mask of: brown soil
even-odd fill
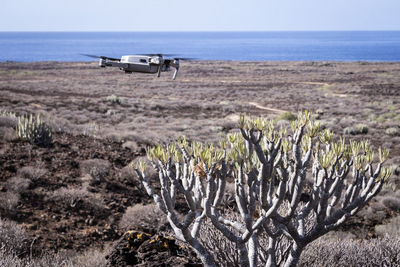
[[[148,197],[144,196],[131,181],[119,181],[120,169],[129,164],[132,159],[143,154],[143,151],[133,151],[122,147],[121,143],[98,139],[81,135],[75,136],[68,134],[54,134],[53,139],[53,146],[49,148],[41,148],[22,141],[13,141],[7,144],[1,144],[4,151],[0,156],[0,166],[2,170],[0,178],[0,184],[5,185],[8,179],[17,175],[17,170],[24,166],[34,166],[39,163],[49,171],[42,177],[33,181],[27,191],[22,193],[19,205],[14,213],[10,213],[3,210],[0,214],[2,218],[6,217],[22,224],[28,231],[32,239],[37,238],[35,247],[39,250],[70,249],[78,250],[91,246],[103,246],[108,241],[112,241],[118,238],[120,234],[116,224],[126,208],[134,204],[149,201]],[[103,209],[95,209],[87,203],[80,201],[73,207],[63,202],[56,202],[46,197],[48,193],[65,186],[72,186],[81,187],[83,182],[79,163],[86,159],[103,159],[109,161],[112,165],[109,175],[99,184],[90,185],[87,191],[100,195],[104,205]],[[0,191],[6,191],[4,185]]]
[[[171,73],[163,73],[161,78],[144,74],[127,75],[115,69],[99,69],[96,63],[64,63],[50,62],[28,63],[0,63],[0,109],[18,113],[40,113],[55,129],[53,146],[49,148],[36,147],[5,134],[0,141],[0,192],[7,192],[7,181],[18,174],[20,168],[39,164],[48,171],[45,176],[33,181],[22,194],[14,213],[0,210],[0,216],[15,220],[25,227],[32,239],[36,238],[34,247],[38,250],[79,249],[89,247],[100,247],[121,237],[122,233],[118,226],[118,222],[126,208],[135,203],[150,202],[149,198],[143,195],[134,182],[120,179],[120,170],[136,158],[144,155],[144,146],[167,141],[182,135],[208,142],[216,142],[219,134],[235,128],[239,113],[275,117],[287,111],[295,113],[306,108],[317,113],[322,124],[340,134],[345,127],[355,127],[360,123],[368,125],[368,134],[347,137],[357,139],[369,138],[375,146],[382,145],[391,148],[389,164],[400,164],[400,137],[386,134],[386,128],[400,128],[400,63],[281,62],[183,62],[177,81],[171,81]],[[83,160],[103,159],[112,163],[107,178],[98,183],[89,183],[88,190],[102,199],[103,208],[98,210],[87,206],[88,202],[82,201],[73,207],[57,203],[47,197],[49,193],[62,187],[81,187],[87,182],[80,166]],[[362,228],[368,235],[376,224],[394,215],[388,211],[377,219],[366,219],[360,216],[353,219],[343,229],[359,233]],[[105,98],[113,94],[121,98],[121,104],[112,103]],[[0,125],[1,133],[10,133],[8,125]],[[399,179],[395,174],[394,181],[396,187]]]

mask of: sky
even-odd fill
[[[203,0],[197,1],[183,0],[19,0],[0,0],[1,15],[0,20],[0,31],[309,31],[362,30],[400,30],[400,0],[232,0]]]

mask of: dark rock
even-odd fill
[[[201,265],[193,252],[189,249],[185,247],[177,245],[175,239],[158,235],[151,236],[150,234],[138,231],[128,231],[117,241],[113,245],[109,253],[106,257],[108,266],[201,266]]]

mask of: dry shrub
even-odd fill
[[[389,127],[391,128],[387,128],[385,131],[386,134],[392,136],[400,136],[400,129],[395,127]]]
[[[118,105],[122,103],[122,99],[119,97],[113,94],[108,96],[107,96],[105,100],[110,103],[113,104],[118,104]]]
[[[210,251],[212,251],[214,258],[218,266],[241,266],[239,262],[239,256],[237,248],[235,244],[227,239],[220,231],[215,228],[209,219],[205,219],[201,226],[199,237],[202,244]],[[260,245],[258,249],[259,260],[260,266],[266,266],[267,261],[268,239],[268,235],[263,231],[258,237],[258,241]],[[288,249],[290,244],[286,237],[282,237],[277,240],[277,266],[280,266],[281,261],[287,257]],[[237,212],[230,209],[227,209],[224,214],[224,217],[232,221],[240,221],[244,223]],[[228,226],[230,230],[238,234],[236,230]]]
[[[297,119],[297,115],[292,113],[288,111],[285,112],[279,115],[276,119],[278,121],[280,120],[293,121]]]
[[[369,129],[367,125],[363,124],[357,124],[355,128],[356,128],[357,135],[358,134],[367,134]]]
[[[225,186],[225,190],[223,198],[221,204],[226,207],[231,207],[235,206],[235,184],[233,183],[229,183],[228,181]]]
[[[391,196],[384,196],[386,197],[382,197],[381,202],[388,208],[395,211],[400,211],[400,199],[399,197]]]
[[[207,218],[201,225],[201,231],[199,237],[201,242],[208,250],[213,252],[214,259],[219,266],[239,266],[239,256],[236,249],[235,244],[230,241],[225,237],[223,235],[220,231],[216,229]]]
[[[97,212],[103,211],[105,208],[103,203],[100,198],[96,198],[94,194],[90,192],[85,188],[69,187],[62,187],[48,194],[48,199],[54,201],[63,203],[66,208],[80,208],[86,204],[92,209]]]
[[[61,266],[74,267],[90,267],[94,266],[99,267],[105,267],[106,263],[105,259],[106,251],[96,250],[89,250],[82,253],[78,253],[73,251],[62,252],[56,253],[47,253],[39,257],[35,258],[31,258],[27,257],[23,258],[19,258],[14,251],[9,251],[5,249],[0,247],[0,266],[5,267],[57,267]]]
[[[40,163],[36,165],[38,166],[27,166],[23,167],[17,171],[17,173],[20,177],[34,181],[39,179],[43,177],[47,172],[48,171],[41,166],[44,165]]]
[[[132,151],[140,151],[140,147],[138,146],[137,142],[133,141],[127,141],[123,144],[123,148],[127,148],[131,150]]]
[[[11,128],[5,127],[1,127],[0,125],[0,136],[1,140],[6,141],[11,141],[17,138],[17,136],[15,130]],[[0,119],[1,121],[1,116]]]
[[[93,250],[88,250],[83,253],[73,256],[71,260],[72,260],[74,266],[85,267],[90,267],[94,266],[99,267],[105,267],[106,265],[105,257],[107,253],[106,252],[108,251],[104,250],[99,250],[91,249]]]
[[[142,185],[140,181],[139,181],[134,169],[130,166],[132,165],[128,165],[121,169],[119,177],[120,182],[137,187],[138,189],[142,191]]]
[[[85,189],[83,188],[63,187],[62,187],[50,193],[48,197],[50,200],[59,201],[63,202],[66,206],[73,207],[75,207],[78,203],[79,202],[88,197],[89,197],[90,193]]]
[[[339,266],[398,266],[400,259],[400,240],[399,236],[386,236],[381,239],[359,240],[351,240],[353,239],[330,241],[321,238],[308,245],[302,254],[300,259],[299,266],[328,266],[330,267]]]
[[[356,123],[352,120],[344,119],[346,120],[342,120],[341,123],[342,127],[344,127],[343,132],[343,134],[350,135],[354,135],[367,134],[369,130],[368,126],[365,124],[360,123],[355,125],[353,124]]]
[[[106,256],[106,251],[98,250],[87,250],[86,252],[80,253],[74,251],[60,252],[55,254],[53,253],[48,253],[38,258],[28,261],[28,266],[37,267],[56,267],[60,266],[77,267],[94,267],[92,266],[101,267],[105,267],[106,265],[105,254]]]
[[[89,175],[93,178],[92,182],[97,183],[104,181],[104,180],[108,175],[111,167],[111,163],[109,161],[101,159],[91,159],[83,161],[80,163],[81,169],[84,174],[91,174]]]
[[[385,205],[384,205],[379,201],[371,201],[371,203],[367,206],[360,210],[358,214],[366,220],[369,221],[381,221],[385,219],[387,215],[387,211],[388,211]]]
[[[100,130],[100,126],[96,123],[94,122],[90,122],[82,125],[77,125],[76,128],[77,133],[82,134],[86,136],[96,136],[98,135]]]
[[[12,215],[16,213],[16,208],[20,199],[20,195],[17,193],[9,191],[5,192],[0,192],[0,209],[2,209],[6,212],[5,213]]]
[[[15,128],[17,126],[18,122],[18,118],[15,116],[5,116],[0,114],[0,127]]]
[[[29,187],[31,183],[31,180],[29,179],[17,177],[11,177],[7,182],[6,186],[7,190],[17,193],[22,193],[26,191]]]
[[[0,247],[5,251],[16,253],[18,255],[22,254],[27,252],[28,248],[28,242],[27,235],[23,227],[19,226],[16,222],[12,221],[4,220],[0,218]],[[1,263],[0,266],[4,266]]]
[[[388,223],[383,225],[379,225],[375,226],[375,230],[378,235],[381,236],[385,236],[386,234],[390,236],[400,236],[400,216],[399,216],[392,218]]]
[[[156,204],[150,204],[146,205],[140,204],[135,205],[127,208],[119,223],[119,227],[124,230],[134,229],[152,233],[155,231],[158,232],[166,229],[168,222],[165,214],[158,208]]]
[[[10,251],[3,247],[0,247],[0,266],[5,267],[21,267],[26,266],[22,260],[18,258],[18,257],[15,252],[16,251]]]

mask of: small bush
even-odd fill
[[[15,251],[10,251],[4,248],[0,247],[0,266],[3,267],[57,267],[61,266],[70,267],[90,267],[94,266],[99,267],[106,267],[105,255],[106,255],[105,251],[95,250],[90,250],[82,253],[78,253],[73,251],[62,252],[56,253],[47,253],[39,257],[31,259],[27,257],[23,258],[19,258]]]
[[[385,236],[386,234],[390,236],[400,236],[400,216],[398,216],[393,218],[388,222],[389,223],[383,225],[379,225],[375,226],[375,232],[380,236]]]
[[[16,208],[20,199],[20,195],[17,193],[9,191],[5,192],[0,192],[0,208],[4,210],[6,213],[11,214],[15,214],[16,212]]]
[[[385,131],[386,134],[392,136],[400,136],[400,130],[399,128],[391,127],[389,129],[388,127]]]
[[[352,127],[346,127],[345,129],[344,127],[343,134],[349,135],[352,134],[350,135],[354,135],[356,134],[356,130]]]
[[[6,249],[6,248],[0,246],[0,266],[5,267],[21,267],[25,266],[22,260],[18,258],[15,251],[11,251]]]
[[[397,266],[400,261],[400,238],[397,236],[386,236],[382,239],[360,240],[344,240],[328,241],[322,238],[319,239],[307,246],[300,259],[299,266],[330,266],[334,267],[345,266]]]
[[[18,224],[13,221],[4,220],[0,218],[0,248],[5,249],[5,251],[13,252],[19,254],[27,252],[27,235],[23,227],[19,226]],[[4,266],[1,263],[0,266]]]
[[[367,134],[368,132],[368,126],[364,124],[358,124],[354,127],[348,127],[344,128],[343,133],[349,135]]]
[[[17,138],[17,137],[16,133],[14,129],[10,127],[4,127],[0,126],[0,142],[2,140],[8,142],[13,140]],[[0,118],[0,124],[1,126],[1,116]]]
[[[115,115],[116,114],[116,110],[110,109],[108,111],[107,109],[106,115],[111,116]]]
[[[395,175],[400,175],[400,165],[393,165],[392,168],[394,176]]]
[[[120,170],[119,178],[120,182],[121,182],[128,185],[134,186],[141,191],[142,191],[142,185],[140,181],[138,179],[134,169],[129,165],[127,166],[126,166]]]
[[[168,224],[168,222],[165,214],[158,208],[156,204],[150,204],[146,205],[140,204],[135,205],[127,208],[119,223],[119,227],[124,230],[132,230],[130,229],[142,230],[146,232],[154,231],[155,228],[158,233],[161,230],[165,230]]]
[[[278,122],[280,120],[293,121],[297,119],[297,116],[294,114],[290,112],[285,112],[280,115],[279,116],[277,119]]]
[[[0,127],[16,128],[15,127],[17,126],[18,120],[16,117],[10,117],[4,116],[0,116]]]
[[[111,167],[111,163],[109,161],[101,159],[90,159],[82,162],[80,163],[82,172],[86,174],[90,174],[90,175],[93,179],[92,183],[98,183],[104,181],[104,180],[108,175]]]
[[[94,267],[92,266],[101,267],[106,267],[105,255],[106,255],[105,251],[95,250],[89,250],[82,253],[78,253],[74,251],[61,252],[57,253],[48,253],[38,258],[31,260],[29,260],[26,264],[33,267],[56,267],[60,266],[77,267]]]
[[[41,167],[42,164],[39,163],[37,167],[33,166],[25,166],[21,168],[17,171],[17,173],[20,177],[28,179],[32,181],[38,180],[39,179],[46,175],[47,171],[47,170]]]
[[[101,199],[96,198],[94,194],[86,190],[86,188],[67,187],[63,187],[48,194],[48,198],[54,201],[63,203],[65,208],[80,208],[85,205],[89,206],[93,210],[96,212],[101,212],[105,210],[105,208]]]
[[[49,198],[52,200],[58,201],[62,201],[66,206],[75,207],[79,201],[81,201],[85,198],[89,196],[89,192],[86,190],[82,188],[70,188],[62,187],[49,194]]]
[[[386,196],[388,197],[383,197],[381,201],[382,203],[383,204],[388,208],[395,211],[400,211],[400,199],[396,197],[390,196]]]
[[[29,187],[31,183],[31,180],[25,178],[15,177],[11,177],[7,182],[6,186],[7,190],[17,193],[20,193],[18,194],[25,192]]]
[[[233,183],[228,183],[230,182],[226,183],[225,191],[224,196],[222,200],[222,205],[226,206],[227,207],[231,207],[235,206],[235,184]]]
[[[39,116],[33,116],[32,114],[29,116],[22,116],[18,118],[18,124],[16,130],[18,137],[22,139],[27,140],[33,144],[46,147],[51,145],[52,141],[52,133],[50,127],[45,123],[41,120]]]
[[[122,102],[121,98],[113,94],[113,95],[108,96],[106,97],[106,101],[107,101],[113,104],[121,104]]]
[[[78,133],[87,136],[95,136],[99,133],[100,129],[100,127],[97,123],[93,122],[92,122],[82,125],[76,127]]]
[[[357,124],[356,126],[356,130],[358,134],[367,134],[368,132],[368,126],[364,124]]]

